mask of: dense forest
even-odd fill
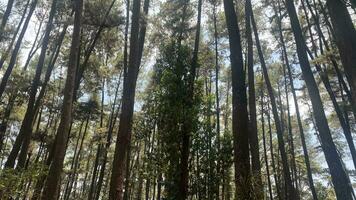
[[[264,199],[289,200],[356,200],[356,149],[353,138],[356,133],[356,0],[0,0],[0,199],[29,200],[99,200],[260,200]]]

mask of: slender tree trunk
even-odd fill
[[[294,138],[293,139],[292,124],[290,111],[289,102],[289,95],[287,85],[287,81],[286,68],[284,64],[283,67],[283,74],[284,78],[285,96],[287,107],[288,126],[288,138],[290,142],[290,146],[291,162],[291,167],[293,171],[294,180],[293,181],[295,186],[296,192],[296,194],[299,198],[299,189],[297,171],[295,151]],[[283,56],[282,54],[282,58],[283,60]],[[281,105],[281,109],[282,107],[283,105]],[[282,100],[281,103],[282,104]]]
[[[336,97],[331,85],[330,81],[328,77],[327,72],[324,71],[319,64],[315,64],[315,66],[327,91],[331,100],[343,131],[349,147],[352,157],[355,168],[356,166],[356,151],[355,147],[351,133],[351,130],[347,123],[343,113],[336,99]],[[311,39],[312,45],[314,47],[315,51],[315,56],[319,56],[318,55],[316,51],[316,45],[313,38],[311,27],[309,20],[307,19],[308,28]],[[312,60],[314,57],[308,48],[307,49]],[[304,10],[305,14],[306,12],[307,14],[306,9],[304,4],[302,0],[302,6]]]
[[[124,80],[122,108],[120,119],[118,135],[116,142],[112,173],[111,177],[109,199],[112,200],[121,200],[123,192],[123,185],[125,170],[125,159],[127,152],[127,148],[130,142],[132,126],[133,110],[135,98],[135,94],[136,82],[138,74],[139,63],[138,58],[139,54],[138,50],[139,44],[138,45],[139,28],[140,8],[141,0],[134,0],[133,3],[132,26],[131,27],[130,50],[129,65],[127,73],[127,76]]]
[[[0,70],[3,67],[4,63],[6,60],[16,40],[18,32],[19,32],[24,21],[26,16],[27,10],[30,4],[31,0],[27,0],[27,2],[23,11],[23,13],[15,31],[11,40],[11,41],[6,50],[4,53],[2,53],[0,61]],[[0,40],[1,42],[1,37]]]
[[[179,200],[186,200],[188,196],[188,182],[189,172],[188,168],[189,162],[190,137],[193,128],[191,122],[192,121],[184,120],[183,124],[182,137],[182,149],[180,161],[180,169],[181,171],[179,183]],[[197,24],[195,36],[195,40],[193,54],[192,62],[188,86],[187,107],[189,111],[193,106],[194,87],[194,83],[196,78],[196,73],[198,66],[198,56],[199,50],[201,22],[202,0],[198,0],[198,9]]]
[[[30,199],[32,200],[36,200],[40,198],[41,196],[41,192],[45,183],[46,177],[47,176],[43,175],[38,178],[38,179],[35,186],[32,198]],[[54,140],[49,146],[45,155],[45,157],[43,160],[43,164],[49,167],[52,162],[53,158],[53,154],[55,147],[57,135]],[[55,116],[53,116],[53,119],[55,119],[54,126],[54,130],[57,126],[58,122],[58,118]],[[51,127],[52,122],[51,121],[49,127]],[[72,126],[71,124],[70,128],[71,130],[71,126]],[[70,130],[69,131],[70,133]]]
[[[71,176],[69,176],[69,186],[67,198],[64,199],[67,200],[69,199],[72,192],[74,182],[76,184],[77,181],[76,181],[75,177],[78,176],[77,171],[79,167],[79,165],[81,154],[83,148],[84,140],[86,136],[89,123],[90,115],[90,113],[89,113],[85,123],[85,125],[82,137],[80,143],[79,148],[76,154],[76,156],[73,161],[74,161],[74,164],[72,169],[75,171],[71,172]],[[74,191],[75,189],[77,187],[74,187]],[[88,170],[85,171],[88,172]]]
[[[64,97],[60,123],[57,131],[56,138],[56,142],[53,155],[53,161],[50,167],[46,182],[44,188],[43,194],[41,200],[49,200],[54,199],[57,197],[60,180],[60,176],[62,171],[64,158],[66,150],[66,145],[70,128],[70,124],[72,115],[72,111],[73,95],[76,73],[77,63],[77,59],[79,59],[80,34],[81,24],[81,19],[83,7],[83,0],[76,0],[75,5],[75,11],[74,26],[68,66],[67,77],[64,91]]]
[[[219,63],[218,40],[217,22],[217,18],[216,13],[217,7],[216,2],[214,2],[213,13],[214,33],[214,37],[215,57],[215,92],[216,112],[216,123],[217,143],[217,154],[220,155],[221,142],[220,141],[220,107],[219,86],[219,72],[220,68]],[[220,176],[221,170],[221,161],[219,158],[217,165],[217,172],[218,176]],[[217,188],[217,198],[219,198],[220,194],[220,177],[218,177]]]
[[[6,164],[6,167],[13,167],[16,158],[19,151],[17,167],[19,168],[23,168],[25,163],[26,159],[27,152],[30,144],[32,133],[32,125],[34,120],[35,112],[34,108],[36,99],[36,95],[38,87],[40,84],[41,75],[45,60],[46,53],[48,46],[50,38],[50,34],[52,29],[54,17],[57,5],[57,0],[53,0],[48,20],[43,41],[41,51],[37,65],[35,75],[32,82],[29,95],[29,99],[26,112],[17,138],[16,139],[15,144],[13,148],[10,153],[9,158]],[[20,145],[21,147],[21,152],[20,149]]]
[[[345,71],[346,77],[348,81],[351,88],[352,98],[352,108],[354,113],[356,113],[356,55],[352,52],[356,52],[356,31],[353,24],[352,20],[346,6],[344,2],[340,1],[331,0],[327,0],[326,3],[335,33],[335,37],[337,46],[339,50],[341,60]]]
[[[8,1],[5,12],[4,11],[0,26],[0,41],[4,40],[3,39],[3,35],[5,27],[6,24],[11,13],[13,7],[14,1],[15,0],[8,0]]]
[[[2,121],[0,125],[0,154],[1,152],[2,151],[5,137],[8,123],[10,116],[12,110],[14,106],[17,93],[13,94],[9,97],[8,105],[7,103],[4,114]]]
[[[269,141],[270,147],[271,161],[274,178],[275,185],[277,193],[277,198],[280,200],[282,200],[282,194],[281,189],[282,191],[282,185],[278,177],[275,160],[273,144],[272,129],[271,123],[270,110],[269,104],[267,104],[268,108],[267,113],[268,126],[269,134]]]
[[[70,172],[68,176],[68,180],[66,185],[65,190],[63,197],[65,199],[69,199],[69,195],[70,195],[69,189],[70,187],[73,174],[73,172],[72,172],[74,168],[76,158],[78,154],[78,148],[82,132],[82,128],[83,128],[84,121],[83,120],[80,124],[77,139],[75,143],[74,153],[73,158],[71,162]]]
[[[129,200],[130,198],[130,176],[131,172],[130,167],[131,161],[130,163],[131,159],[131,144],[129,144],[126,158],[126,166],[125,183],[125,191],[123,196],[123,200]]]
[[[249,1],[250,7],[249,5],[251,12],[251,20],[254,33],[258,52],[265,81],[267,89],[271,102],[272,107],[272,111],[275,123],[277,134],[279,150],[281,154],[282,163],[283,167],[283,172],[285,180],[286,187],[287,199],[298,199],[298,197],[292,183],[291,176],[289,169],[291,169],[289,167],[288,160],[285,148],[285,144],[283,136],[283,131],[280,119],[278,114],[275,96],[274,95],[272,86],[270,81],[269,76],[264,58],[261,45],[260,44],[258,32],[253,13],[251,5]]]
[[[138,177],[137,179],[138,185],[136,193],[135,191],[136,197],[137,200],[142,200],[142,196],[143,182],[142,171],[140,171],[142,170],[138,171],[138,175],[137,175]],[[140,147],[139,147],[138,151],[137,162],[137,167],[138,169],[144,166],[144,163],[141,164],[141,161],[144,156],[144,155],[141,155],[141,147]],[[143,149],[143,154],[144,154],[145,151]],[[140,144],[139,144],[139,146],[142,146]]]
[[[105,146],[103,150],[103,156],[100,170],[99,175],[97,187],[95,197],[94,199],[97,200],[99,199],[102,186],[106,168],[107,158],[108,157],[107,155],[109,148],[111,144],[113,129],[115,125],[119,112],[119,108],[117,111],[115,110],[117,102],[119,89],[120,88],[121,78],[123,73],[123,69],[120,73],[119,80],[116,88],[114,100],[109,120],[108,129],[108,133]],[[120,108],[120,104],[118,107]]]
[[[96,182],[99,166],[99,159],[101,155],[102,148],[102,144],[100,142],[98,145],[94,163],[92,177],[90,185],[90,187],[88,195],[88,200],[91,200],[93,197],[95,190],[96,186]],[[105,81],[104,77],[102,81],[101,96],[101,104],[100,123],[100,128],[103,128],[104,109],[105,91]]]
[[[137,66],[138,64],[138,70],[140,66],[143,54],[143,50],[145,41],[146,31],[147,23],[148,13],[150,2],[150,0],[144,0],[143,9],[143,14],[145,14],[139,17],[141,18],[140,25],[139,39],[138,50],[138,61]]]
[[[273,200],[273,195],[271,182],[270,177],[269,167],[268,163],[268,159],[266,143],[265,129],[264,116],[264,93],[262,88],[261,95],[261,117],[262,133],[263,145],[265,166],[266,168],[268,188],[270,199]]]
[[[140,8],[141,0],[134,0],[133,3],[132,26],[131,27],[130,50],[129,65],[127,73],[127,77],[124,79],[123,98],[122,105],[122,109],[119,126],[118,137],[116,143],[113,165],[110,186],[109,200],[122,200],[125,163],[125,158],[127,153],[127,149],[131,139],[132,122],[135,97],[135,91],[137,78],[138,74],[139,62],[138,58],[139,54],[138,50],[139,44],[138,45],[139,28]]]
[[[13,69],[14,68],[16,64],[17,56],[19,52],[22,42],[31,18],[33,14],[37,4],[38,0],[33,0],[30,6],[30,9],[28,14],[26,18],[22,29],[16,43],[13,51],[7,68],[2,78],[0,85],[0,100],[2,100],[2,97],[6,87],[8,79],[9,79]],[[1,66],[0,66],[1,69],[3,67]]]
[[[41,41],[44,34],[42,35],[40,39],[39,38],[41,31],[44,19],[45,18],[42,18],[39,25],[36,35],[31,48],[28,54],[24,67],[23,67],[22,71],[26,71],[30,62],[32,58],[40,47],[41,47]]]
[[[288,13],[291,21],[291,24],[296,43],[297,48],[297,52],[300,64],[302,70],[302,74],[306,84],[312,104],[314,116],[318,130],[319,130],[322,148],[324,152],[327,163],[331,174],[332,180],[336,194],[339,199],[352,199],[352,191],[348,177],[342,164],[342,162],[332,138],[324,110],[318,87],[313,76],[307,54],[306,46],[295,8],[293,0],[286,0],[286,4]]]
[[[47,68],[44,79],[41,86],[41,89],[36,100],[36,102],[34,108],[34,112],[36,113],[42,103],[43,98],[45,94],[47,86],[49,82],[50,78],[52,74],[53,69],[58,58],[63,41],[67,31],[68,25],[65,25],[58,39],[56,48],[55,48],[50,57],[50,61]]]
[[[257,129],[256,108],[256,100],[254,80],[253,49],[253,44],[251,28],[251,14],[252,8],[250,0],[246,0],[245,7],[245,21],[246,25],[247,49],[248,80],[249,112],[250,119],[249,123],[250,127],[249,142],[251,154],[252,164],[252,172],[254,187],[254,192],[257,199],[263,199],[263,188],[261,174],[261,168],[259,150],[259,146]]]
[[[322,30],[320,25],[319,18],[320,18],[318,14],[313,12],[318,12],[315,10],[313,10],[309,1],[310,0],[305,0],[305,2],[310,12],[315,23],[315,26],[320,39],[324,45],[326,51],[331,51],[328,42],[325,37]],[[338,79],[341,83],[347,95],[348,99],[351,104],[353,104],[352,96],[350,91],[349,88],[344,80],[343,76],[339,69],[338,64],[334,57],[335,56],[331,56],[331,61],[338,78]],[[321,44],[320,46],[320,50],[321,54],[324,54],[323,49]],[[305,10],[304,1],[302,1],[302,5]],[[354,113],[355,118],[356,120],[356,113]],[[328,21],[328,19],[325,20]],[[309,20],[306,21],[309,22]]]
[[[88,66],[88,62],[91,55],[97,42],[100,38],[101,34],[104,29],[105,23],[110,13],[110,12],[114,5],[116,1],[117,0],[112,0],[112,1],[102,20],[101,21],[100,25],[91,42],[87,50],[86,52],[85,50],[85,55],[83,61],[83,63],[79,66],[77,70],[75,83],[74,94],[74,100],[76,100],[77,96],[76,96],[82,79],[84,75],[85,70]]]
[[[291,91],[293,96],[294,106],[296,110],[296,112],[298,127],[301,138],[302,146],[303,150],[304,158],[306,165],[308,180],[309,186],[311,190],[313,197],[314,200],[318,200],[317,195],[313,180],[308,151],[306,143],[305,136],[302,123],[301,116],[299,111],[299,107],[295,90],[292,73],[288,57],[285,43],[284,38],[282,31],[281,17],[281,13],[280,8],[278,12],[277,9],[273,3],[275,13],[276,11],[278,23],[279,37],[282,48],[283,59],[285,63],[287,70],[288,78],[290,83]]]
[[[162,175],[163,174],[159,173],[157,181],[158,182],[157,187],[158,187],[157,190],[157,200],[161,200],[161,196],[162,186]]]
[[[239,198],[244,199],[248,199],[252,197],[252,192],[249,156],[249,150],[248,137],[250,133],[248,129],[248,122],[247,99],[245,81],[245,74],[244,70],[240,35],[234,3],[232,0],[224,0],[224,7],[229,36],[230,52],[230,59],[232,71],[232,93],[233,95],[232,100],[233,110],[232,115],[233,121],[234,154],[235,172],[236,196]]]
[[[145,200],[149,200],[150,196],[150,188],[151,184],[150,180],[146,180],[145,193]]]

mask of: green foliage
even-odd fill
[[[0,191],[4,191],[4,196],[1,197],[5,199],[10,198],[16,198],[21,195],[25,194],[27,185],[29,183],[36,183],[37,180],[43,176],[47,174],[47,167],[41,164],[37,163],[33,163],[27,168],[19,171],[16,169],[6,169],[0,170],[1,177],[0,180]]]
[[[143,108],[146,114],[151,114],[151,117],[155,117],[157,125],[158,139],[162,145],[159,148],[161,159],[160,163],[165,165],[161,168],[165,175],[164,185],[166,189],[166,197],[169,199],[176,199],[178,196],[178,182],[181,170],[179,166],[180,160],[180,154],[182,146],[182,129],[183,123],[187,120],[193,123],[193,133],[197,128],[197,111],[195,106],[191,109],[188,109],[189,87],[190,73],[191,51],[189,47],[183,45],[179,47],[173,42],[161,47],[159,56],[154,67],[154,73],[148,98]],[[144,130],[152,130],[152,118],[145,117]],[[194,98],[194,104],[197,105],[199,100]],[[147,133],[148,131],[143,131]]]

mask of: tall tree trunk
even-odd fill
[[[18,159],[17,168],[23,168],[25,163],[28,149],[30,144],[32,133],[32,125],[35,118],[35,112],[34,108],[36,99],[36,95],[38,87],[40,83],[41,76],[47,50],[49,42],[51,30],[52,30],[54,16],[56,11],[57,0],[53,0],[48,20],[43,41],[41,51],[37,65],[35,74],[30,88],[29,99],[26,112],[19,133],[17,137],[14,145],[10,153],[9,158],[6,163],[6,167],[10,168],[14,167],[15,160],[18,154]],[[19,150],[21,145],[21,151]]]
[[[230,53],[230,59],[232,71],[232,95],[233,93],[232,101],[233,109],[232,113],[233,123],[234,153],[235,172],[236,196],[241,199],[248,199],[252,197],[252,192],[250,168],[249,157],[249,148],[248,139],[249,135],[248,124],[247,97],[246,93],[245,74],[244,70],[240,35],[235,8],[233,0],[224,0],[224,7],[227,26],[229,35]]]
[[[331,100],[338,118],[340,124],[343,130],[344,135],[347,141],[352,157],[355,168],[356,166],[356,151],[352,136],[350,127],[347,123],[341,108],[340,107],[336,99],[335,93],[332,89],[332,87],[326,71],[323,70],[319,64],[315,64],[315,66],[327,91]],[[316,45],[312,34],[311,25],[310,21],[307,19],[308,28],[311,39],[312,45],[314,48],[316,58],[318,55],[316,49]],[[311,52],[307,47],[307,50],[311,59],[315,59]],[[304,1],[302,1],[302,6],[305,13],[307,14],[306,9],[304,3]]]
[[[80,123],[78,135],[76,140],[75,145],[73,157],[72,162],[71,160],[70,172],[68,176],[68,180],[66,185],[63,197],[63,199],[69,199],[69,195],[70,195],[69,189],[70,187],[73,174],[73,172],[72,172],[74,168],[76,158],[78,154],[78,148],[82,132],[82,128],[83,128],[84,121],[83,121]]]
[[[82,135],[78,150],[77,149],[76,157],[73,158],[73,162],[72,164],[73,166],[72,171],[69,177],[69,185],[68,189],[67,196],[65,196],[65,200],[67,200],[69,199],[71,194],[72,194],[73,184],[77,182],[75,178],[75,177],[79,175],[77,172],[79,167],[79,163],[81,155],[82,150],[83,148],[84,140],[86,136],[90,118],[90,113],[89,113],[87,118],[85,124],[84,130]],[[88,172],[88,170],[85,171]],[[75,186],[74,189],[75,191]],[[77,144],[78,146],[78,143]]]
[[[267,148],[266,145],[265,127],[264,118],[264,92],[262,87],[261,94],[261,119],[262,133],[263,145],[265,166],[266,168],[268,188],[270,199],[273,200],[273,195],[271,182],[270,178],[270,174],[268,162]]]
[[[101,154],[102,149],[102,145],[100,141],[97,148],[97,150],[94,163],[92,177],[90,185],[90,187],[88,195],[88,200],[91,200],[93,197],[95,191],[96,185],[96,181],[98,173],[99,165],[99,161]],[[105,79],[104,77],[102,81],[101,96],[101,102],[100,121],[100,128],[103,128],[104,109],[105,91]]]
[[[331,0],[327,0],[326,3],[335,33],[335,37],[337,46],[339,50],[341,60],[345,71],[346,77],[348,81],[351,88],[352,98],[352,108],[354,113],[356,113],[356,55],[352,52],[356,52],[356,31],[353,24],[352,20],[346,6],[344,2],[340,1]]]
[[[0,85],[0,100],[2,100],[2,97],[6,87],[8,79],[9,79],[13,69],[14,68],[16,64],[17,56],[19,52],[22,42],[31,18],[33,14],[37,4],[38,0],[33,0],[30,6],[30,9],[28,14],[26,18],[23,26],[19,36],[16,43],[13,51],[7,68],[2,78]],[[0,66],[1,69],[3,67],[1,66]]]
[[[217,8],[216,2],[214,2],[213,13],[214,33],[214,38],[215,58],[215,92],[216,112],[216,123],[217,143],[217,154],[220,155],[221,142],[220,141],[220,107],[219,86],[219,73],[220,69],[219,62],[218,41],[217,20],[216,12]],[[220,177],[218,177],[217,184],[217,198],[219,198],[220,194]],[[221,171],[221,161],[219,158],[217,165],[217,174],[220,175]]]
[[[303,1],[302,2],[303,9],[305,7],[304,5],[304,1],[305,1],[306,4],[310,12],[315,23],[315,26],[318,34],[321,40],[325,47],[326,52],[327,51],[331,51],[330,47],[327,40],[326,39],[320,25],[320,18],[318,14],[317,15],[317,10],[313,10],[309,0],[305,0]],[[336,61],[334,56],[331,56],[330,61],[331,59],[332,65],[337,75],[338,79],[341,83],[347,95],[350,104],[353,104],[352,96],[350,91],[349,88],[344,80],[343,76],[339,68],[337,61]],[[321,54],[324,54],[324,51],[321,44],[320,46],[320,50]],[[356,120],[356,113],[354,113],[355,118]],[[328,19],[325,20],[328,21]],[[308,19],[307,22],[309,21]]]
[[[303,37],[301,28],[299,22],[293,0],[286,0],[286,4],[288,13],[291,21],[291,24],[296,43],[297,48],[297,52],[300,64],[302,71],[303,79],[305,80],[306,84],[312,104],[313,109],[314,117],[316,121],[316,125],[320,134],[321,143],[329,169],[331,174],[332,180],[336,194],[339,199],[346,199],[344,200],[352,199],[352,191],[348,177],[342,164],[342,162],[332,138],[324,110],[318,87],[313,76],[310,64],[308,59],[307,52],[305,41]]]
[[[111,177],[109,199],[112,200],[121,200],[123,192],[123,186],[125,170],[125,159],[127,152],[128,146],[130,143],[132,126],[133,110],[135,99],[135,91],[137,78],[141,61],[140,55],[142,55],[143,45],[141,50],[140,41],[144,42],[144,37],[139,37],[139,28],[140,10],[141,0],[134,0],[133,2],[132,23],[131,27],[130,50],[129,63],[127,71],[127,75],[124,79],[123,98],[122,105],[122,109],[120,117],[118,136],[116,142],[112,173]],[[141,28],[141,31],[144,26],[145,22]]]
[[[39,177],[36,183],[33,194],[31,200],[36,200],[40,198],[41,196],[41,192],[45,183],[46,177],[46,175],[43,175]],[[43,160],[43,164],[47,166],[49,169],[51,162],[52,164],[53,157],[56,141],[57,135],[54,139],[54,140],[49,146],[47,150],[47,152],[44,159]],[[53,126],[54,130],[57,126],[59,119],[58,121],[58,117],[54,116],[53,115],[53,119],[55,119],[55,121]],[[72,125],[71,123],[69,132],[70,132]],[[51,128],[51,125],[48,126]],[[52,124],[52,122],[49,123]]]
[[[64,97],[62,110],[61,115],[60,123],[57,131],[56,138],[56,143],[54,148],[53,159],[52,163],[49,169],[49,171],[42,196],[41,200],[47,200],[54,199],[57,197],[60,180],[66,148],[72,115],[72,111],[73,95],[75,80],[77,68],[77,59],[79,59],[80,33],[81,25],[81,21],[83,6],[83,0],[75,0],[75,11],[74,26],[71,46],[68,65],[67,77],[65,86],[64,91]]]
[[[140,9],[141,0],[133,0],[133,6],[132,23],[131,30],[130,47],[129,66],[127,72],[127,76],[124,80],[122,110],[120,118],[118,135],[116,143],[113,165],[110,186],[109,200],[122,200],[125,163],[125,158],[127,153],[127,149],[131,139],[132,122],[135,97],[135,91],[137,78],[138,74],[139,62],[138,58],[139,54],[138,49],[138,45]]]
[[[287,81],[286,68],[284,64],[283,66],[284,85],[285,91],[285,96],[287,108],[288,127],[288,137],[290,144],[290,151],[289,151],[291,155],[291,167],[293,171],[294,180],[293,180],[295,187],[296,191],[296,195],[299,196],[299,189],[297,171],[296,161],[295,150],[294,140],[293,136],[292,127],[292,123],[290,110],[289,103],[289,94],[287,85]],[[282,54],[282,61],[283,59],[284,58]]]
[[[124,79],[127,75],[127,71],[128,59],[128,36],[130,16],[130,0],[127,0],[126,3],[126,17],[125,24],[124,41],[124,46],[123,59]]]
[[[31,0],[27,0],[25,7],[21,16],[21,18],[14,33],[10,43],[9,44],[5,52],[3,53],[2,54],[0,60],[0,70],[3,67],[4,63],[6,60],[16,40],[18,32],[19,32],[24,21],[26,16],[27,10],[30,4]],[[0,40],[1,42],[1,37]]]
[[[94,199],[97,200],[99,199],[102,186],[105,173],[107,160],[108,156],[108,151],[111,144],[113,131],[117,118],[119,114],[119,108],[116,112],[116,107],[118,96],[122,75],[124,70],[121,70],[118,83],[116,88],[114,100],[109,120],[108,126],[108,130],[105,147],[104,146],[103,152],[103,156],[100,170],[99,175],[97,187],[95,197]],[[118,107],[120,108],[120,104]]]
[[[251,11],[251,20],[254,33],[256,42],[256,46],[257,48],[264,77],[267,89],[271,102],[272,107],[272,111],[275,123],[277,133],[278,143],[279,150],[281,154],[282,163],[283,167],[283,172],[285,180],[286,187],[287,199],[297,199],[298,197],[292,183],[291,175],[289,170],[290,170],[288,162],[288,159],[285,148],[285,144],[283,136],[283,131],[281,122],[278,113],[277,108],[276,101],[273,90],[272,85],[270,81],[269,76],[261,47],[258,33],[257,26],[255,22],[254,15],[252,9],[251,2],[247,2],[249,3],[249,7]]]
[[[8,1],[5,12],[4,11],[0,26],[0,41],[4,40],[3,39],[3,37],[5,26],[11,13],[13,6],[15,0],[8,0]]]
[[[161,200],[161,196],[162,186],[162,175],[163,174],[159,173],[157,181],[158,182],[157,187],[157,200]]]
[[[180,161],[180,169],[181,171],[179,183],[179,200],[186,200],[188,196],[188,182],[189,172],[188,168],[189,162],[190,137],[193,128],[190,120],[184,120],[183,124],[182,137],[182,149]],[[193,104],[194,88],[194,84],[196,77],[196,73],[198,66],[198,56],[199,50],[201,22],[202,0],[198,0],[198,8],[197,25],[196,29],[194,46],[193,55],[190,74],[188,85],[187,106],[188,110],[194,106]]]
[[[278,24],[279,38],[282,48],[283,59],[285,63],[287,70],[288,78],[290,83],[291,91],[293,96],[294,106],[296,110],[297,122],[302,144],[303,151],[307,172],[309,186],[311,190],[313,197],[314,200],[318,200],[317,195],[313,180],[308,151],[304,132],[301,117],[299,110],[299,107],[295,90],[292,73],[287,53],[287,51],[282,30],[281,16],[281,12],[280,7],[277,12],[277,9],[275,5],[276,4],[273,4],[275,12],[277,16]]]
[[[52,74],[53,69],[58,58],[63,41],[67,31],[68,25],[65,25],[56,43],[57,43],[56,47],[53,51],[50,57],[50,61],[47,67],[44,79],[41,85],[41,89],[37,97],[36,102],[34,108],[34,113],[38,113],[37,112],[42,103],[43,98],[45,94],[47,86],[49,82],[50,78]]]
[[[123,200],[129,200],[130,198],[130,178],[131,170],[130,166],[131,162],[130,163],[131,159],[131,144],[129,144],[127,153],[126,158],[126,168],[125,179],[125,183],[124,188],[125,186],[125,191],[123,195]]]
[[[91,55],[97,42],[100,38],[101,34],[104,29],[105,25],[105,23],[110,13],[110,12],[114,5],[116,1],[117,0],[112,0],[112,1],[109,7],[106,11],[104,16],[102,20],[101,18],[101,22],[99,27],[90,43],[88,48],[85,52],[85,57],[84,55],[83,63],[80,65],[79,66],[77,70],[75,83],[74,94],[74,100],[76,100],[77,96],[77,92],[79,88],[81,81],[84,75],[85,70],[88,66],[88,62]]]
[[[14,106],[17,93],[13,93],[9,98],[8,104],[6,105],[3,118],[1,123],[0,126],[0,153],[1,153],[3,146],[6,133],[7,126],[10,116],[12,110]]]
[[[257,130],[256,107],[256,101],[254,77],[253,52],[253,44],[251,28],[251,14],[252,8],[250,0],[246,0],[245,7],[245,20],[246,26],[247,48],[247,58],[248,80],[248,91],[249,113],[250,119],[249,123],[250,127],[249,142],[251,154],[252,164],[252,174],[254,186],[254,192],[257,199],[263,199],[263,188],[261,174],[261,168],[259,150],[258,134]]]
[[[44,34],[41,34],[41,38],[39,39],[40,34],[42,30],[42,27],[44,19],[43,17],[40,22],[39,27],[38,27],[36,35],[31,48],[29,52],[25,63],[23,67],[22,71],[26,71],[29,65],[31,60],[36,53],[37,51],[41,46],[41,41],[43,37],[46,32],[45,30]]]
[[[138,64],[138,70],[140,66],[143,54],[144,43],[145,41],[146,31],[147,23],[148,13],[150,2],[150,0],[144,0],[143,9],[143,14],[145,15],[140,16],[141,20],[139,36],[138,53],[138,61],[137,66]]]
[[[268,125],[269,139],[270,151],[271,157],[271,161],[274,178],[275,185],[277,193],[277,198],[280,200],[282,200],[282,184],[280,183],[280,179],[278,178],[278,174],[277,174],[275,158],[274,151],[273,143],[272,130],[270,112],[270,107],[268,103],[267,105],[267,115]],[[278,162],[278,159],[277,160]]]

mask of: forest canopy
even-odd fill
[[[356,130],[356,0],[93,0],[0,0],[0,199],[63,200],[79,199],[96,200],[260,200],[264,199],[289,200],[309,199],[316,200],[354,200],[356,184],[356,149],[354,141]]]

